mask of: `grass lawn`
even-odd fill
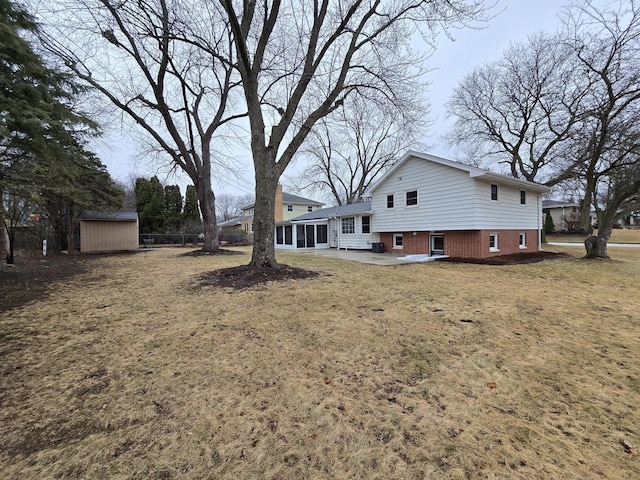
[[[561,248],[575,256],[528,265],[492,266],[435,262],[391,267],[373,266],[301,254],[279,254],[280,262],[322,273],[314,279],[265,284],[241,291],[200,286],[199,276],[211,270],[247,263],[250,255],[184,257],[185,249],[162,249],[139,254],[87,257],[84,272],[56,280],[35,301],[0,309],[2,371],[0,387],[0,476],[4,478],[180,479],[468,479],[491,478],[535,479],[640,478],[640,460],[634,446],[640,443],[640,249],[609,248],[612,260],[582,261],[583,246]]]
[[[609,243],[640,243],[640,229],[613,229]],[[547,242],[575,242],[582,243],[586,236],[582,235],[556,234],[551,234],[546,236]],[[597,235],[597,231],[593,234]]]

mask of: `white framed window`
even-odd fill
[[[390,209],[394,208],[394,194],[389,194],[391,195],[387,195],[387,208]]]
[[[526,249],[526,233],[524,232],[520,232],[519,235],[519,248],[522,249]]]
[[[365,234],[370,234],[371,232],[370,216],[362,216],[362,233]]]
[[[495,252],[499,251],[498,234],[499,233],[491,233],[489,236],[489,248],[491,252]]]
[[[491,184],[490,187],[490,197],[492,201],[498,201],[498,185],[496,184]]]
[[[403,247],[403,235],[401,234],[394,234],[393,237],[393,249],[402,249]]]
[[[345,217],[341,219],[341,233],[344,234],[354,234],[355,232],[355,217]]]
[[[293,212],[293,205],[287,205],[287,211],[289,212]]]
[[[307,208],[307,210],[308,212],[312,212],[313,210],[313,206],[309,205]]]
[[[526,205],[526,192],[525,190],[521,190],[520,193],[520,204],[522,205]]]
[[[418,205],[418,192],[419,191],[415,190],[414,191],[410,191],[406,192],[406,206],[414,206]]]

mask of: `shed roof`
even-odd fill
[[[121,221],[125,222],[129,221],[132,222],[138,220],[138,216],[137,212],[125,211],[117,211],[115,212],[83,212],[80,216],[80,220],[89,221]]]

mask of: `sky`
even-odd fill
[[[517,42],[538,31],[554,32],[559,26],[558,12],[567,4],[566,0],[499,0],[493,10],[495,16],[484,29],[465,29],[452,31],[453,40],[441,35],[435,53],[428,59],[428,64],[433,70],[426,75],[431,84],[426,95],[431,107],[431,119],[434,123],[423,141],[428,145],[428,153],[456,160],[455,154],[440,138],[452,124],[452,120],[447,118],[445,105],[454,88],[468,72],[478,65],[498,59],[511,42]],[[179,184],[183,189],[190,181],[184,174],[170,175],[147,162],[142,161],[136,153],[135,143],[116,128],[98,142],[94,147],[113,177],[126,183],[131,176],[150,176],[157,174],[161,181],[170,184]],[[255,182],[249,153],[239,161],[244,165],[237,176],[226,174],[222,177],[213,179],[214,192],[218,195],[240,195],[253,194]],[[285,171],[283,182],[286,190],[286,176],[292,172]]]

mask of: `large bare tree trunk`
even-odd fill
[[[215,253],[219,251],[219,238],[217,228],[217,224],[215,208],[215,196],[210,181],[206,181],[203,177],[198,177],[195,182],[195,186],[198,198],[199,206],[202,217],[204,236],[204,244],[202,250],[208,252]]]
[[[259,152],[257,156],[264,158],[255,159],[256,153],[254,157],[256,182],[256,190],[254,222],[254,241],[251,261],[249,265],[254,268],[277,268],[278,264],[275,257],[274,235],[275,227],[275,199],[279,176],[274,165],[273,160],[269,159],[267,153]]]

